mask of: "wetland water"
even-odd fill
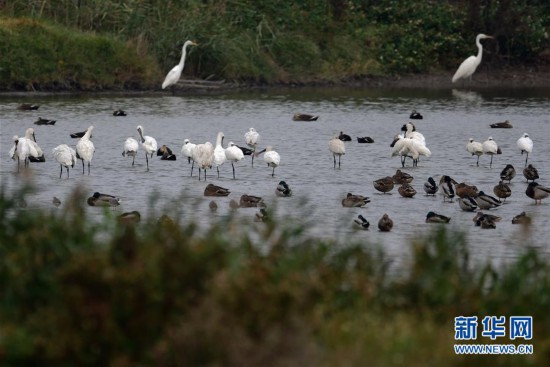
[[[310,234],[344,240],[351,238],[382,244],[390,257],[399,262],[409,254],[411,239],[427,231],[433,224],[424,223],[428,210],[452,217],[449,226],[466,232],[473,255],[479,259],[505,260],[515,257],[519,250],[529,244],[548,254],[550,249],[550,199],[537,206],[525,194],[526,184],[522,174],[525,159],[516,146],[517,139],[526,131],[534,142],[534,149],[528,160],[539,170],[541,184],[550,186],[550,88],[457,90],[445,89],[347,89],[331,88],[237,92],[214,95],[66,96],[55,96],[24,98],[0,97],[1,185],[10,195],[29,179],[37,189],[27,197],[27,211],[36,208],[53,208],[52,199],[56,195],[63,203],[76,187],[82,187],[89,196],[95,191],[120,196],[122,204],[115,212],[138,210],[146,217],[155,209],[170,215],[176,201],[183,221],[194,220],[206,224],[230,213],[229,199],[238,199],[243,194],[262,196],[269,206],[276,206],[276,216],[297,219],[308,225]],[[276,169],[274,178],[260,155],[251,168],[250,156],[235,165],[237,178],[233,181],[230,164],[221,165],[219,180],[214,169],[209,171],[206,183],[190,176],[190,166],[180,153],[183,140],[188,137],[193,143],[215,142],[217,132],[224,131],[226,144],[231,141],[244,147],[244,133],[252,126],[261,134],[260,149],[270,144],[281,155],[281,165]],[[490,212],[503,218],[495,230],[485,230],[474,226],[472,219],[476,214],[460,210],[457,203],[444,203],[441,195],[424,196],[423,185],[430,175],[438,182],[441,175],[449,175],[459,182],[467,182],[492,195],[502,169],[508,162],[516,166],[517,176],[511,182],[512,195],[505,204]],[[415,121],[416,129],[424,135],[432,157],[422,157],[417,167],[413,168],[409,159],[404,170],[414,176],[413,187],[419,192],[412,200],[401,197],[395,187],[391,195],[382,195],[374,189],[372,181],[385,176],[392,176],[401,166],[399,157],[390,157],[390,144],[413,109],[423,113],[424,119]],[[93,139],[96,148],[90,175],[83,175],[80,160],[71,172],[69,179],[59,177],[60,168],[51,153],[52,148],[63,143],[73,146],[78,142],[68,134],[84,130],[94,124]],[[138,138],[136,125],[142,125],[146,133],[171,148],[178,157],[176,161],[161,161],[156,155],[150,163],[150,172],[146,171],[144,152],[140,147],[135,166],[120,154],[126,137]],[[14,135],[22,136],[28,127],[34,127],[37,141],[45,153],[47,161],[41,164],[31,164],[28,174],[18,173],[16,164],[7,157]],[[493,167],[489,168],[489,156],[481,156],[479,168],[464,147],[470,137],[482,142],[490,136],[497,142],[503,153],[494,157]],[[354,140],[346,143],[341,169],[333,169],[333,159],[327,141],[342,130]],[[216,214],[211,214],[203,190],[208,182],[231,189],[230,197],[216,198],[219,208]],[[343,208],[340,202],[348,192],[369,196],[372,201],[364,208]],[[511,224],[512,217],[524,210],[533,217],[532,231],[527,235],[516,225]],[[378,219],[387,212],[395,223],[392,233],[380,233],[377,228]],[[293,190],[293,198],[276,198],[274,192],[279,180],[285,180]],[[351,221],[360,213],[372,223],[369,231],[355,231]],[[295,112],[320,115],[318,121],[302,122],[291,121]],[[18,111],[17,106],[24,102],[42,105],[37,111]],[[253,220],[257,208],[240,208],[237,215]],[[513,129],[490,129],[489,124],[506,120],[512,123]],[[55,126],[39,126],[32,124],[40,117],[57,120]],[[375,140],[372,144],[357,144],[357,136],[370,136]],[[111,112],[120,108],[128,112],[127,117],[114,117]],[[100,208],[86,207],[93,215],[103,213]],[[152,193],[158,193],[157,199],[150,200]]]

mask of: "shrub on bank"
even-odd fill
[[[79,366],[272,365],[402,365],[448,365],[474,362],[478,365],[510,364],[548,365],[550,318],[547,311],[550,304],[550,270],[546,261],[534,250],[527,250],[510,264],[496,268],[488,263],[470,258],[469,244],[462,235],[440,227],[413,242],[411,262],[406,269],[391,269],[391,261],[378,246],[368,243],[342,243],[310,237],[299,224],[274,221],[253,225],[230,217],[213,224],[209,231],[200,231],[194,223],[181,223],[175,218],[159,220],[153,216],[135,225],[120,224],[108,209],[100,221],[88,218],[82,205],[86,199],[77,191],[63,209],[53,212],[41,209],[20,209],[17,205],[24,192],[11,198],[0,192],[0,304],[0,360],[3,365]],[[454,317],[470,315],[532,315],[534,320],[534,356],[456,357],[453,351]]]

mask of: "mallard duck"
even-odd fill
[[[360,143],[374,143],[374,141],[371,137],[365,136],[367,137],[357,137],[357,142]]]
[[[378,191],[379,191],[385,194],[386,193],[391,191],[394,187],[394,181],[392,177],[388,176],[384,177],[374,181],[373,182],[374,188]]]
[[[463,182],[462,183],[456,184],[455,187],[455,191],[457,196],[461,198],[463,198],[467,196],[475,198],[478,194],[479,190],[478,189],[475,185],[469,185]]]
[[[502,202],[498,199],[485,193],[481,190],[475,198],[477,204],[480,209],[485,210],[486,210],[498,207],[502,205]]]
[[[260,208],[260,211],[255,214],[255,219],[254,217],[255,222],[264,222],[268,221],[269,217],[266,209],[264,208]]]
[[[496,223],[500,221],[501,217],[484,213],[480,211],[476,215],[473,219],[475,226],[479,226],[484,229],[495,229],[496,227]]]
[[[370,202],[370,198],[360,195],[354,195],[350,193],[348,193],[346,197],[342,200],[342,206],[347,207],[362,207],[366,205],[366,204]]]
[[[34,122],[35,125],[54,125],[56,122],[56,120],[45,119],[41,117],[39,117],[37,121]]]
[[[127,116],[127,114],[124,110],[120,109],[113,111],[113,116],[117,116],[118,117],[123,116]]]
[[[209,202],[209,208],[211,212],[216,212],[218,208],[218,206],[216,202],[212,200],[212,201]]]
[[[512,224],[531,224],[531,217],[527,216],[526,212],[524,211],[519,214],[513,217],[512,222]]]
[[[427,223],[449,223],[451,218],[447,217],[447,216],[436,213],[432,211],[431,211],[427,213],[425,221]]]
[[[538,170],[531,164],[528,165],[528,166],[523,169],[523,173],[524,177],[528,180],[526,181],[529,182],[529,180],[533,181],[540,178],[539,177]]]
[[[511,192],[512,194],[510,187],[502,181],[499,181],[499,184],[495,185],[493,189],[494,194],[500,199],[504,199],[505,202],[507,197],[511,196]]]
[[[457,185],[457,182],[449,176],[447,175],[443,175],[440,180],[439,186],[439,190],[442,194],[444,198],[444,203],[448,197],[449,198],[451,203],[452,202],[455,195],[455,189],[453,186],[453,184]]]
[[[491,124],[490,125],[491,128],[511,128],[513,127],[511,123],[507,120],[503,121],[505,122],[499,122]]]
[[[409,183],[413,181],[413,176],[405,172],[403,172],[399,169],[397,169],[395,174],[392,176],[394,183],[399,184]]]
[[[509,164],[507,164],[500,174],[500,177],[502,181],[508,181],[508,183],[511,183],[511,179],[512,179],[515,177],[516,173],[516,171],[513,165]]]
[[[310,114],[295,113],[293,116],[293,120],[296,121],[315,121],[317,120],[319,116],[310,115]]]
[[[263,206],[263,199],[260,197],[249,195],[242,195],[240,199],[239,206],[240,207],[244,208],[251,207],[256,207]]]
[[[415,196],[417,192],[409,183],[403,183],[398,189],[399,194],[403,197],[407,198],[411,198]]]
[[[541,205],[542,203],[542,199],[543,199],[547,198],[550,194],[550,188],[541,185],[536,182],[532,182],[530,183],[529,183],[525,193],[529,197],[535,200],[535,204],[537,204],[537,200]]]
[[[338,134],[338,138],[342,141],[346,141],[344,142],[351,141],[352,141],[351,137],[349,135],[345,134],[341,131],[339,135]]]
[[[412,110],[412,111],[409,117],[411,119],[423,119],[423,117],[420,113],[415,110]]]
[[[232,199],[231,199],[229,203],[229,207],[234,210],[239,208],[240,207],[239,203],[236,200]]]
[[[275,192],[276,196],[281,197],[288,197],[292,196],[292,191],[288,185],[285,181],[280,181],[276,188]]]
[[[230,190],[210,183],[205,187],[204,192],[204,196],[215,196],[220,197],[227,196],[230,194]]]
[[[119,198],[112,195],[99,193],[100,192],[95,192],[92,196],[87,199],[87,201],[88,205],[93,206],[100,206],[104,207],[108,206],[115,207],[120,205],[120,200]]]
[[[472,197],[466,196],[467,197],[460,198],[458,199],[459,207],[464,211],[475,211],[478,207],[476,200]]]
[[[379,230],[385,232],[390,232],[393,227],[393,220],[387,215],[389,214],[384,214],[380,220],[379,219],[378,226]]]
[[[356,219],[354,219],[354,223],[356,226],[357,227],[361,229],[366,230],[369,228],[370,224],[360,213]]]
[[[34,105],[26,103],[23,103],[17,107],[17,109],[27,111],[32,110],[36,110],[41,106],[37,105]]]
[[[118,216],[118,220],[120,223],[127,224],[134,224],[140,222],[141,218],[140,212],[136,211],[132,211],[130,212],[125,212]]]
[[[169,155],[173,154],[171,149],[165,145],[163,145],[157,150],[156,155],[158,156],[162,156],[166,153],[171,154]]]
[[[62,204],[61,203],[60,199],[55,196],[54,195],[52,202],[54,206],[58,207]]]
[[[433,178],[434,177],[429,177],[427,182],[425,182],[423,188],[427,195],[434,195],[436,194],[438,190],[438,186]]]

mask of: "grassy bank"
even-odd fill
[[[74,1],[70,0],[38,1],[9,0],[0,3],[0,10],[7,17],[24,17],[56,24],[72,31],[93,32],[121,40],[141,57],[126,56],[138,62],[147,54],[160,66],[149,71],[158,78],[157,85],[161,83],[163,75],[179,61],[182,42],[190,38],[201,44],[190,53],[184,74],[197,78],[257,83],[295,83],[362,78],[366,76],[382,76],[452,70],[467,56],[475,53],[474,35],[482,32],[492,34],[496,40],[485,42],[484,63],[494,68],[537,65],[548,61],[548,29],[550,25],[550,10],[545,1],[514,0],[497,2],[408,0],[346,1],[339,0],[283,1],[278,2],[249,0],[175,1]],[[36,76],[31,67],[11,74],[17,88]],[[49,81],[66,82],[52,73]],[[92,54],[94,61],[102,58],[102,53]],[[13,68],[15,60],[6,65]]]
[[[98,35],[93,33],[86,33],[64,27],[26,18],[0,18],[0,89],[47,90],[87,90],[149,88],[159,79],[159,69],[154,59],[147,55],[139,55],[136,49],[112,37]]]
[[[231,218],[223,219],[206,232],[198,232],[195,224],[159,219],[156,213],[136,225],[121,225],[108,210],[102,222],[89,221],[82,206],[86,198],[77,192],[64,208],[55,211],[18,209],[19,197],[0,196],[0,218],[3,228],[0,232],[0,358],[2,366],[113,366],[252,365],[273,366],[294,365],[339,366],[514,365],[547,365],[550,361],[550,267],[536,251],[528,249],[508,266],[498,268],[470,260],[468,244],[462,235],[439,228],[412,243],[413,255],[409,270],[399,275],[387,271],[390,260],[377,245],[366,243],[338,243],[309,237],[297,221],[286,223],[243,223]],[[534,355],[458,357],[454,355],[454,317],[476,315],[480,320],[487,315],[504,316],[533,315],[533,340],[500,338],[497,343],[534,344]],[[489,338],[479,336],[476,343],[490,343]]]

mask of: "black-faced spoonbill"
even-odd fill
[[[139,133],[142,146],[145,151],[146,160],[147,166],[147,171],[149,171],[148,158],[148,154],[152,158],[154,153],[156,153],[157,149],[157,143],[156,139],[150,136],[144,136],[144,130],[143,128],[140,124],[137,128],[138,133]]]
[[[94,127],[90,126],[86,131],[85,135],[77,142],[76,147],[77,158],[81,159],[82,163],[83,171],[83,175],[85,172],[85,161],[87,162],[88,168],[88,176],[90,173],[90,167],[93,156],[95,151],[95,147],[93,143],[90,139],[91,134]]]

